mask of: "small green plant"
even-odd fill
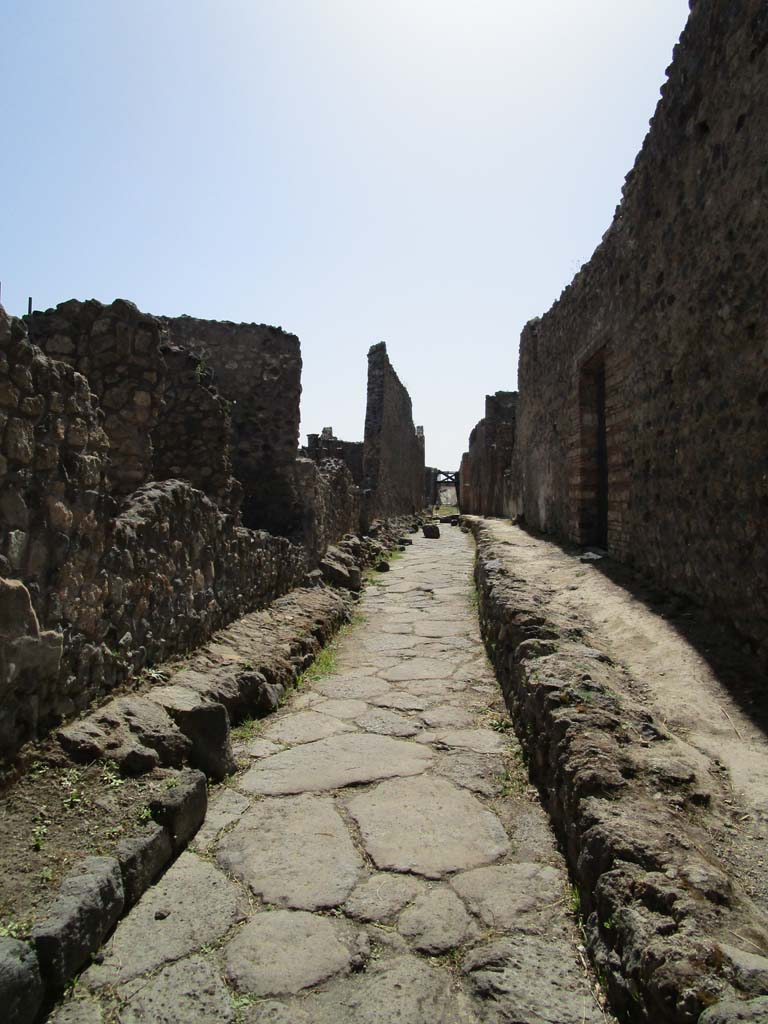
[[[238,994],[232,993],[230,996],[231,1005],[234,1010],[237,1011],[248,1008],[256,1002],[256,997],[246,994]]]
[[[569,895],[569,907],[574,916],[579,917],[581,916],[581,900],[579,891],[576,886],[572,886]]]
[[[53,877],[53,871],[51,867],[46,867],[41,870],[39,877],[41,882],[47,883],[52,881]]]
[[[103,767],[101,773],[101,779],[105,784],[111,788],[118,788],[124,785],[126,780],[116,772],[113,765],[107,762]]]
[[[259,719],[246,718],[238,725],[232,729],[232,734],[236,739],[243,740],[250,740],[256,738],[260,733],[264,725],[264,721]]]
[[[200,358],[198,361],[195,368],[195,375],[198,383],[203,383],[207,378],[209,371],[207,364],[204,359]]]
[[[8,920],[0,921],[0,936],[18,939],[23,938],[30,928],[30,923],[13,919]]]
[[[145,823],[151,820],[152,816],[149,806],[145,805],[139,809],[137,813],[137,818],[140,823]]]
[[[512,723],[510,719],[502,716],[500,716],[490,721],[489,725],[492,730],[502,733],[510,731],[513,727]]]
[[[179,782],[178,778],[172,776],[168,778],[163,781],[163,788],[167,790],[173,789],[179,786]]]
[[[42,849],[45,838],[48,833],[48,826],[43,822],[39,822],[38,824],[34,825],[31,831],[32,839],[32,848],[38,852]]]

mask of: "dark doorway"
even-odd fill
[[[607,548],[608,536],[608,473],[606,415],[606,393],[604,351],[600,351],[583,366],[580,377],[579,399],[580,407],[580,500],[579,517],[580,539],[582,544]]]

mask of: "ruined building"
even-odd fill
[[[499,471],[488,455],[487,435],[494,427],[493,409],[475,435],[464,466],[470,489],[462,494],[462,506],[486,514],[522,515],[528,526],[578,544],[597,545],[665,587],[691,597],[728,619],[768,662],[768,470],[768,318],[765,307],[768,266],[768,210],[764,201],[768,124],[766,99],[768,23],[763,2],[696,3],[675,54],[650,130],[625,184],[615,218],[594,254],[546,315],[527,324],[521,337],[514,450],[508,459],[504,502],[499,507]]]
[[[74,713],[148,665],[198,644],[239,615],[266,605],[300,583],[340,537],[361,531],[363,461],[367,468],[365,519],[415,512],[423,506],[424,455],[410,417],[410,401],[383,352],[369,382],[367,460],[359,452],[354,473],[339,457],[318,463],[297,457],[301,366],[299,340],[277,327],[149,316],[121,299],[109,305],[74,300],[18,321],[0,311],[0,424],[3,440],[0,467],[0,601],[2,605],[0,758],[9,756],[26,740]],[[386,460],[390,446],[399,453],[396,464]],[[398,419],[407,407],[408,424]]]
[[[466,513],[492,515],[503,515],[505,510],[505,473],[509,466],[514,446],[517,397],[517,392],[499,392],[485,399],[485,416],[474,428],[469,437],[469,450],[462,457],[460,475],[461,509]]]

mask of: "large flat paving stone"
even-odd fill
[[[476,997],[481,1001],[483,1024],[604,1024],[605,1018],[596,1005],[584,975],[576,961],[573,949],[566,944],[528,935],[517,935],[471,950],[463,959],[462,968]]]
[[[316,709],[320,712],[325,715],[344,720],[353,720],[364,714],[370,709],[370,705],[364,701],[356,699],[323,699],[322,703],[318,704]]]
[[[104,949],[104,961],[100,964],[95,964],[82,976],[89,988],[121,984],[139,975],[186,956],[202,946],[217,941],[237,922],[244,919],[243,900],[237,886],[212,864],[187,851],[176,862],[159,882],[145,893],[129,915],[119,923],[113,937]]]
[[[335,906],[344,901],[353,889],[363,866],[363,861],[353,844],[346,826],[335,809],[332,798],[303,795],[295,797],[258,801],[241,819],[235,828],[223,837],[217,851],[217,861],[227,871],[239,878],[267,902],[279,906],[310,910]]]
[[[209,801],[204,822],[194,838],[194,846],[196,850],[204,852],[211,846],[220,832],[234,822],[249,806],[249,799],[230,788],[221,788]]]
[[[432,620],[425,622],[419,622],[414,625],[414,631],[418,637],[431,638],[462,636],[467,634],[476,629],[473,623],[467,618]]]
[[[505,750],[509,741],[501,734],[489,729],[445,729],[436,732],[431,742],[445,746],[464,749],[484,754],[499,753]]]
[[[380,677],[391,682],[408,682],[420,680],[430,680],[441,679],[451,674],[454,667],[450,659],[434,659],[418,657],[398,661],[397,665],[379,672]]]
[[[336,699],[355,699],[365,701],[372,697],[385,692],[389,689],[387,683],[381,680],[355,676],[334,676],[314,684],[316,692],[326,697]]]
[[[349,808],[359,827],[366,850],[379,869],[418,873],[430,878],[438,878],[447,873],[493,863],[509,850],[508,838],[498,818],[484,807],[473,795],[442,778],[422,777],[386,782],[350,801]]]
[[[267,727],[263,732],[264,737],[269,740],[285,744],[301,744],[311,742],[334,735],[353,730],[353,726],[322,713],[320,710],[305,710],[282,716]]]
[[[194,956],[169,965],[149,979],[137,979],[119,988],[117,993],[122,1005],[119,1017],[121,1024],[199,1024],[205,1021],[229,1024],[235,1019],[228,988],[212,964],[201,956]]]
[[[478,868],[453,877],[450,884],[487,926],[502,930],[518,929],[524,926],[526,916],[552,906],[564,893],[563,877],[555,868],[547,864],[531,862],[522,862]]]
[[[389,693],[377,696],[371,699],[370,703],[378,707],[392,708],[404,711],[418,711],[425,710],[439,698],[433,697],[415,696],[409,693],[398,691],[390,691]]]
[[[434,729],[463,729],[470,728],[475,723],[475,716],[463,708],[448,704],[436,706],[426,710],[419,717],[424,721],[426,725]]]
[[[480,754],[458,748],[452,748],[441,754],[434,766],[434,771],[459,785],[472,791],[488,797],[497,796],[503,789],[502,777],[505,767],[503,759],[500,755]]]
[[[256,764],[239,780],[239,787],[247,792],[265,795],[293,794],[314,791],[325,791],[347,786],[400,776],[411,776],[423,772],[431,762],[431,753],[415,743],[377,735],[357,733],[332,737],[283,751]]]
[[[393,916],[424,891],[424,883],[412,876],[384,873],[378,873],[367,879],[355,888],[344,906],[345,912],[350,916],[363,921],[385,921]]]
[[[326,980],[363,963],[367,953],[365,933],[346,923],[300,911],[279,910],[257,914],[228,944],[225,950],[226,975],[230,982],[238,991],[260,996],[292,994]]]
[[[449,972],[430,965],[414,957],[405,955],[374,964],[362,975],[332,984],[327,990],[311,995],[301,1003],[302,1007],[314,1024],[462,1024],[474,1022],[475,1018],[462,1012],[457,1003],[453,991]]]
[[[357,719],[357,724],[367,732],[400,737],[411,737],[421,731],[419,722],[383,708],[371,708]]]
[[[398,925],[400,933],[410,939],[416,950],[431,955],[440,954],[461,944],[473,931],[473,923],[460,899],[448,888],[441,886],[422,894],[401,914]]]

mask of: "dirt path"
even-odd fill
[[[726,666],[731,688],[725,687],[715,657],[704,657],[716,643],[715,630],[708,639],[706,621],[697,621],[696,611],[677,611],[674,603],[659,604],[639,598],[643,587],[617,585],[599,565],[582,562],[577,554],[570,554],[554,543],[534,537],[505,520],[485,521],[495,540],[506,547],[511,566],[552,609],[588,628],[594,645],[603,649],[626,669],[626,682],[635,697],[642,694],[704,776],[719,787],[730,810],[721,832],[712,836],[721,857],[728,862],[737,881],[754,900],[768,910],[768,888],[764,854],[768,837],[768,740],[759,723],[759,699],[739,677],[739,664]],[[686,637],[696,635],[697,647]]]
[[[74,993],[53,1018],[59,1024],[228,1022],[286,1024],[494,1024],[509,1020],[539,1024],[596,1024],[605,1020],[585,965],[563,862],[524,769],[481,644],[471,596],[472,540],[456,529],[444,527],[441,540],[417,540],[363,595],[360,620],[336,644],[333,671],[305,686],[258,734],[238,743],[243,770],[212,797],[208,818],[194,843],[119,925],[102,958],[81,977]]]

